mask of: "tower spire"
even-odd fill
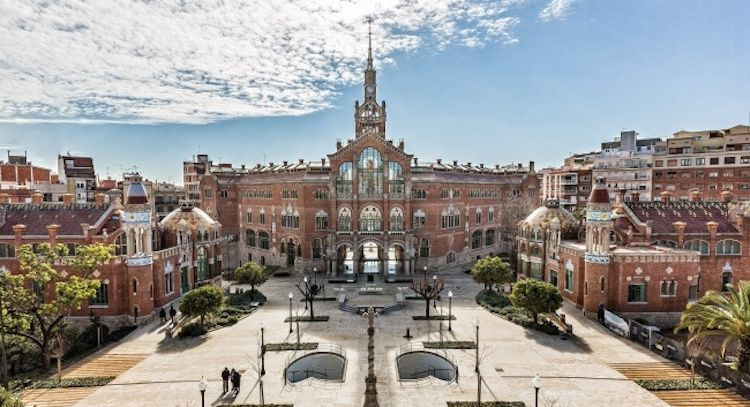
[[[373,21],[372,17],[368,16],[366,20],[368,24],[368,50],[367,65],[367,69],[373,69],[372,45],[372,37],[371,26]]]

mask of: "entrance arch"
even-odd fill
[[[404,269],[405,251],[404,246],[400,243],[392,243],[387,252],[387,258],[386,262],[387,268],[387,274],[389,278],[395,277],[395,275],[400,274],[404,274],[405,268]]]
[[[359,258],[359,269],[363,274],[368,275],[368,282],[375,280],[369,276],[381,275],[383,271],[383,265],[384,253],[382,244],[374,241],[367,241],[360,246],[358,260]]]
[[[340,246],[337,250],[337,274],[341,273],[347,276],[354,276],[354,252],[349,244],[345,244]]]

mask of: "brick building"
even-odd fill
[[[699,191],[694,191],[689,202],[675,201],[669,192],[661,195],[661,202],[641,202],[636,192],[630,201],[623,201],[621,192],[611,204],[605,180],[597,180],[587,205],[585,223],[578,224],[571,214],[552,201],[534,211],[519,225],[518,246],[519,275],[523,278],[534,278],[546,281],[557,286],[565,299],[590,312],[596,312],[600,304],[609,309],[631,317],[641,317],[659,325],[673,326],[688,302],[696,300],[708,290],[721,290],[729,283],[750,278],[750,206],[746,203],[731,203],[731,193],[725,192],[722,202],[704,202]]]
[[[195,286],[209,282],[218,275],[221,268],[221,226],[199,209],[186,206],[175,210],[157,224],[150,210],[146,190],[140,182],[129,184],[125,204],[121,203],[121,191],[113,190],[108,200],[100,193],[92,203],[76,203],[73,194],[66,194],[62,203],[43,203],[41,193],[34,194],[31,203],[18,204],[0,203],[0,267],[15,273],[19,271],[16,253],[21,245],[44,243],[67,245],[69,253],[74,253],[78,245],[101,242],[115,245],[117,255],[92,274],[101,282],[99,293],[73,315],[84,320],[92,312],[101,316],[104,322],[113,326],[142,321]],[[65,273],[75,273],[63,264],[58,267]]]
[[[467,265],[483,255],[509,252],[513,241],[499,231],[514,207],[530,208],[538,204],[539,181],[532,162],[527,169],[520,165],[506,167],[444,161],[440,159],[433,163],[423,163],[407,152],[403,141],[395,142],[386,138],[386,103],[376,101],[376,76],[370,49],[364,74],[364,101],[355,103],[355,137],[346,143],[338,141],[334,152],[318,161],[311,162],[302,160],[250,167],[213,166],[200,182],[201,208],[220,222],[226,235],[237,241],[227,253],[227,261],[233,266],[246,259],[264,264],[292,267],[299,271],[316,268],[337,278],[355,280],[363,274],[368,281],[391,280],[427,267],[434,270]]]

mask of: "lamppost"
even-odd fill
[[[7,363],[6,349],[5,338],[5,329],[3,313],[3,309],[4,307],[2,299],[2,292],[0,292],[0,342],[1,364],[0,369],[2,369],[2,384],[7,390],[8,386]],[[0,268],[0,277],[3,281],[2,287],[6,285],[4,281],[5,276],[8,272],[6,268],[2,267],[4,268]]]
[[[293,294],[291,291],[288,295],[289,301],[289,333],[291,334],[293,331],[293,323],[292,308]]]
[[[479,373],[479,320],[477,319],[475,324],[476,326],[476,343],[475,362],[475,372]]]
[[[450,291],[448,292],[449,304],[448,327],[448,331],[451,332],[452,330],[452,323],[451,325],[452,317],[452,299],[453,295],[452,291]]]
[[[201,395],[201,407],[205,407],[205,392],[207,388],[208,383],[206,379],[202,377],[198,384],[198,387],[200,391]]]
[[[538,373],[537,373],[532,380],[532,384],[535,390],[535,407],[539,407],[538,401],[539,391],[542,385],[541,379]]]
[[[304,276],[303,281],[306,287],[307,285],[308,287],[308,277],[306,276]],[[305,301],[305,310],[308,310],[308,303],[309,302]]]
[[[433,276],[433,286],[437,287],[436,286],[437,280],[437,277],[435,273]],[[437,296],[435,296],[433,300],[433,308],[437,309],[436,304],[437,300]]]
[[[265,376],[265,365],[264,361],[265,357],[265,352],[264,331],[264,326],[262,322],[261,325],[261,372],[261,376]]]

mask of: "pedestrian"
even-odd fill
[[[223,384],[223,393],[221,394],[225,394],[229,391],[228,384],[230,376],[230,372],[228,368],[226,366],[225,369],[221,372],[221,376]]]
[[[241,378],[241,374],[237,371],[235,372],[236,382],[236,393],[238,394],[240,391]]]
[[[166,312],[163,307],[161,307],[159,313],[161,324],[165,323],[167,319],[167,315]]]
[[[172,305],[170,305],[169,316],[170,314],[172,324],[176,323],[175,322],[175,317],[177,312],[176,311]]]
[[[235,369],[233,368],[230,373],[230,377],[232,385],[232,393],[235,394],[237,393],[237,379],[236,377],[237,373]]]
[[[600,323],[603,324],[605,323],[605,309],[603,305],[604,304],[600,304],[598,308],[597,314],[597,318]]]

